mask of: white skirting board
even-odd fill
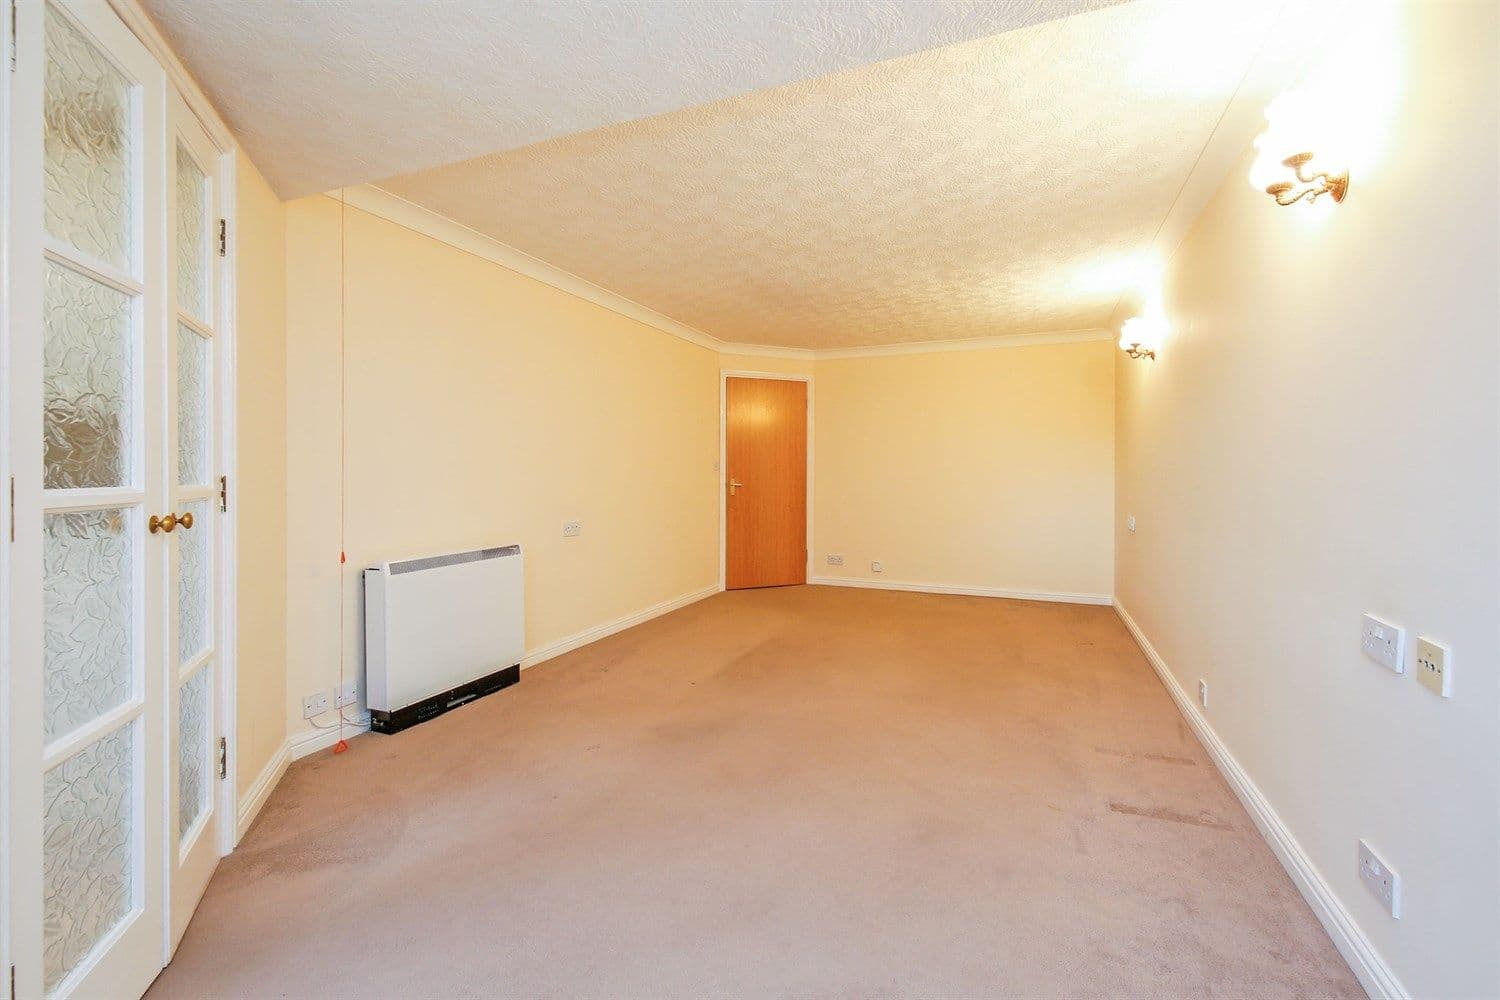
[[[271,758],[238,801],[235,842],[238,845],[284,774],[291,761],[288,746],[285,742]]]
[[[606,623],[583,630],[527,653],[520,662],[523,669],[536,665],[588,644],[712,596],[720,591],[717,586],[709,586],[659,603],[637,612]]]
[[[263,769],[240,799],[237,818],[236,843],[242,838],[292,762],[333,746],[340,738],[340,729],[309,729],[290,736]],[[718,593],[718,586],[710,586],[664,601],[632,614],[570,635],[526,654],[520,663],[523,669],[536,665],[639,624],[661,616]],[[346,739],[367,731],[369,726],[345,724],[341,735]]]
[[[1109,605],[1113,603],[1111,595],[1106,594],[1011,590],[999,588],[877,580],[867,578],[814,576],[807,581],[813,585],[847,587],[925,593],[1002,598],[1007,599],[1094,605]]]
[[[1116,611],[1184,716],[1271,848],[1371,998],[1402,1000],[1410,996],[1399,980],[1246,771],[1234,757],[1125,608],[1116,602]]]

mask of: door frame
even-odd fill
[[[806,457],[806,545],[805,582],[812,580],[814,564],[813,534],[814,516],[814,375],[753,371],[721,368],[719,383],[719,453],[717,467],[719,523],[718,542],[718,591],[726,591],[727,515],[727,384],[730,378],[740,378],[804,382],[807,386]]]
[[[6,403],[0,407],[0,626],[0,731],[6,734],[0,745],[0,998],[10,998],[11,967],[40,955],[41,921],[20,920],[20,898],[40,891],[40,873],[14,871],[12,863],[17,844],[13,771],[39,762],[11,757],[11,724],[18,705],[38,694],[38,681],[19,676],[14,666],[41,654],[30,629],[21,637],[13,622],[40,620],[40,579],[17,580],[17,569],[41,567],[41,436],[28,433],[40,427],[41,386],[19,376],[37,371],[41,363],[41,282],[43,250],[41,191],[42,136],[29,127],[40,119],[43,68],[42,1],[20,5],[15,18],[1,18],[0,40],[15,45],[15,66],[0,68],[0,150],[6,158],[0,202],[0,279],[6,291],[6,308],[0,311],[0,383]],[[222,561],[220,567],[222,656],[217,658],[219,699],[229,772],[215,791],[218,813],[214,837],[221,858],[236,847],[238,825],[236,651],[237,619],[237,445],[236,212],[237,146],[233,135],[136,0],[107,0],[107,7],[154,58],[162,74],[164,98],[175,89],[204,128],[218,155],[213,177],[222,194],[221,209],[228,228],[224,255],[216,260],[221,291],[217,318],[223,359],[216,391],[221,409],[219,439],[222,474],[228,477],[228,510],[220,514]],[[18,996],[40,991],[42,969],[16,967]],[[142,111],[169,123],[165,106]],[[165,220],[147,220],[145,224],[165,226]],[[164,946],[161,958],[163,967],[170,956]],[[147,865],[165,860],[146,855]]]

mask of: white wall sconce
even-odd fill
[[[1159,319],[1141,316],[1127,319],[1121,329],[1120,348],[1132,359],[1148,358],[1154,361],[1166,332],[1166,323]]]
[[[1326,193],[1334,203],[1343,202],[1349,190],[1349,175],[1336,151],[1339,144],[1332,124],[1320,125],[1329,116],[1310,93],[1289,90],[1276,99],[1266,110],[1268,127],[1254,142],[1257,158],[1249,173],[1251,185],[1272,196],[1278,205],[1289,206],[1305,199],[1311,205]]]

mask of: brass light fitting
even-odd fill
[[[1342,202],[1347,194],[1349,185],[1349,176],[1347,172],[1332,174],[1325,172],[1304,173],[1304,169],[1314,156],[1312,152],[1301,152],[1288,157],[1282,161],[1283,165],[1293,169],[1297,179],[1303,186],[1300,190],[1290,181],[1277,182],[1266,187],[1266,192],[1274,197],[1278,205],[1289,206],[1307,197],[1309,205],[1323,194],[1330,194],[1335,203]]]
[[[1166,332],[1166,323],[1158,316],[1137,316],[1129,319],[1122,325],[1119,348],[1132,359],[1156,359],[1156,350],[1161,344]]]

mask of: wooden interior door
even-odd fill
[[[807,382],[782,379],[733,377],[726,379],[726,502],[725,581],[727,590],[802,584],[806,582],[807,547]]]

